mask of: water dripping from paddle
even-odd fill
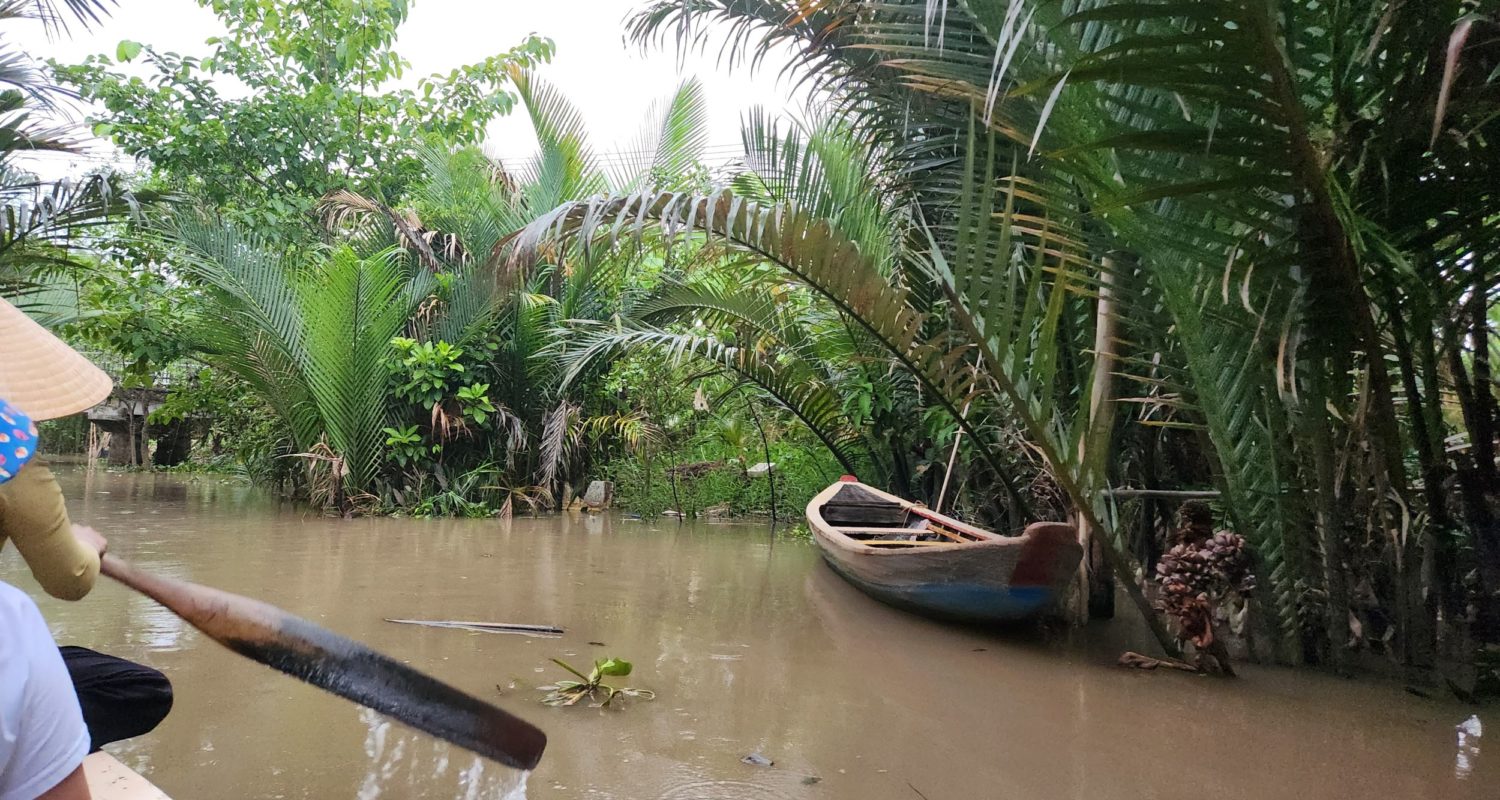
[[[368,762],[362,784],[356,796],[357,800],[393,800],[416,797],[451,797],[455,800],[526,800],[529,771],[512,770],[399,724],[372,710],[362,708],[357,711],[359,719],[367,730],[364,745],[364,754]]]

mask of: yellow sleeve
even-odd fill
[[[12,540],[44,590],[55,598],[78,601],[90,591],[99,571],[100,561],[98,553],[81,542],[73,535],[62,492],[51,472],[43,462],[31,461],[10,480],[0,485],[0,534]]]

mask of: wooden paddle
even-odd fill
[[[480,755],[518,769],[532,769],[538,764],[546,744],[546,734],[527,722],[362,645],[263,602],[208,587],[147,573],[110,554],[102,558],[101,572],[155,600],[211,638],[235,652]]]

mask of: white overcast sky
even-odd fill
[[[683,79],[696,76],[704,83],[710,116],[711,155],[739,143],[739,122],[744,110],[757,105],[780,113],[796,109],[786,83],[777,77],[784,60],[768,59],[754,75],[744,66],[732,71],[718,65],[717,42],[706,54],[690,56],[681,64],[672,45],[644,51],[623,41],[623,20],[646,0],[412,0],[410,18],[400,31],[397,49],[412,65],[402,84],[510,49],[530,32],[552,38],[558,47],[552,62],[539,68],[539,76],[561,89],[578,108],[588,124],[593,147],[602,153],[631,148],[651,103],[670,94]],[[31,55],[72,63],[99,52],[113,55],[119,41],[129,39],[187,55],[207,55],[206,39],[224,32],[216,17],[192,0],[121,0],[109,20],[89,30],[73,25],[71,35],[49,40],[38,25],[19,23],[5,31]],[[529,155],[535,143],[523,114],[515,112],[491,125],[487,149],[504,159]],[[32,159],[27,167],[48,178],[93,167],[112,150],[106,143],[92,140],[91,155],[82,159],[58,156]]]

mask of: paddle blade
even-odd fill
[[[356,642],[262,602],[212,588],[146,573],[111,555],[103,558],[102,572],[154,599],[214,640],[240,654],[344,698],[380,712],[421,731],[511,767],[530,770],[537,765],[547,743],[543,731],[501,709],[465,693]]]
[[[223,643],[238,653],[400,721],[412,727],[506,765],[529,770],[537,766],[547,742],[543,731],[515,716],[351,640],[289,614],[281,622],[276,636],[261,640],[232,639]]]

